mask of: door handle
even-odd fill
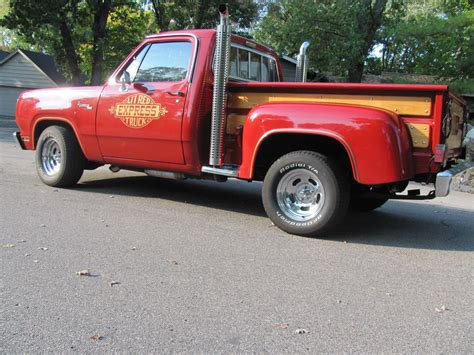
[[[185,96],[184,92],[180,91],[167,91],[167,95],[168,94],[172,96],[178,96],[183,97]]]

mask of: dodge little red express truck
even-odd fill
[[[282,82],[282,70],[276,53],[262,44],[231,34],[226,11],[221,9],[221,22],[217,30],[177,31],[148,36],[118,67],[104,86],[34,90],[23,93],[17,102],[16,120],[20,130],[14,134],[23,149],[36,150],[36,168],[41,181],[51,186],[64,187],[76,184],[85,170],[110,163],[110,170],[129,169],[142,171],[152,176],[177,179],[196,178],[224,181],[229,178],[263,182],[262,197],[265,210],[272,221],[286,232],[302,235],[316,235],[326,230],[343,217],[349,205],[364,210],[375,209],[391,198],[423,199],[448,195],[452,177],[467,166],[452,167],[461,156],[466,114],[465,103],[443,85],[387,85],[331,83]],[[415,190],[402,195],[409,181],[435,182],[435,190],[425,197]],[[303,50],[299,59],[298,75],[304,82],[306,62]]]

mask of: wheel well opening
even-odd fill
[[[60,126],[66,128],[70,130],[75,134],[74,130],[72,128],[68,123],[63,121],[49,120],[43,120],[38,123],[35,128],[34,135],[34,146],[36,147],[39,138],[42,132],[47,128],[51,126]]]
[[[308,150],[317,152],[325,155],[329,157],[340,166],[349,177],[353,178],[351,163],[347,152],[340,142],[334,139],[329,137],[319,135],[297,134],[287,133],[289,134],[276,134],[266,138],[259,148],[254,166],[254,180],[262,181],[266,173],[275,160],[287,153],[299,150]]]

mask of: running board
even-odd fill
[[[238,177],[239,170],[238,167],[230,166],[217,167],[203,166],[201,170],[202,172],[211,174],[224,176],[229,177]]]
[[[358,195],[354,195],[354,197],[359,197],[379,199],[384,198],[394,200],[430,200],[436,198],[435,190],[430,191],[427,195],[420,195],[420,189],[415,189],[413,190],[408,190],[406,195],[404,194],[385,194],[374,192],[369,192],[364,194]]]

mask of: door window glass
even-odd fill
[[[148,46],[143,47],[133,58],[129,65],[128,66],[122,73],[118,81],[122,81],[124,77],[124,73],[126,70],[130,76],[130,80],[133,82],[136,76],[139,67],[150,45],[146,45]]]
[[[184,42],[167,42],[153,43],[139,66],[139,68],[133,80],[135,82],[168,82],[181,81],[186,78],[192,51],[192,43],[183,41]]]

